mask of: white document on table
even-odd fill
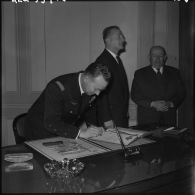
[[[145,134],[145,131],[136,130],[123,128],[118,127],[118,129],[120,133],[122,140],[124,144],[124,145],[128,145],[136,140]],[[120,144],[120,140],[115,129],[109,129],[106,131],[104,131],[102,135],[94,137],[88,138],[90,140],[94,140],[108,142],[113,143]]]

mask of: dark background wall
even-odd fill
[[[195,64],[194,59],[194,55],[195,51],[194,48],[195,42],[194,44],[195,38],[195,2],[191,1],[187,2],[189,3],[181,2],[181,3],[179,7],[179,67],[180,69],[186,86],[187,94],[186,98],[183,104],[179,110],[178,120],[180,126],[189,128],[192,134],[193,137],[194,135],[194,82],[194,68]]]

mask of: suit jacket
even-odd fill
[[[152,124],[154,123],[162,125],[176,125],[176,110],[181,103],[184,99],[185,95],[185,88],[179,70],[173,67],[165,65],[163,69],[163,73],[160,77],[160,81],[157,76],[157,75],[154,71],[151,66],[147,66],[138,70],[135,72],[131,90],[131,96],[132,100],[136,103],[138,107],[137,114],[138,125]],[[174,105],[174,108],[170,108],[169,111],[163,112],[157,111],[153,108],[150,107],[150,103],[155,100],[159,100],[172,101]]]
[[[78,79],[79,73],[73,73],[61,76],[60,76],[50,81],[44,90],[36,101],[31,107],[28,112],[27,118],[25,122],[26,131],[26,136],[27,140],[40,139],[48,137],[56,136],[56,135],[73,138],[77,137],[78,131],[78,127],[84,119],[84,115],[85,111],[89,108],[90,96],[85,95],[81,96]]]
[[[97,114],[99,121],[100,125],[103,125],[103,122],[107,121],[112,119],[118,127],[119,126],[124,127],[128,127],[128,116],[129,94],[129,90],[127,76],[124,68],[122,64],[118,64],[117,62],[111,54],[105,49],[102,53],[96,60],[96,62],[99,62],[105,64],[108,68],[110,70],[112,77],[111,81],[105,91],[103,91],[100,95],[97,100]]]

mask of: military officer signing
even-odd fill
[[[29,110],[25,122],[25,136],[27,140],[32,140],[45,138],[57,136],[61,136],[69,138],[76,138],[78,135],[85,138],[98,135],[101,133],[101,129],[97,128],[93,128],[85,131],[80,131],[80,125],[84,120],[87,124],[91,124],[91,121],[85,121],[85,114],[87,110],[88,110],[102,90],[106,88],[111,78],[111,75],[107,67],[101,63],[92,63],[87,67],[85,71],[76,73],[72,73],[56,77],[49,82],[44,90]]]

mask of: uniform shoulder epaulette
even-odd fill
[[[59,81],[55,81],[56,85],[57,84],[61,91],[64,91],[65,89],[64,85]]]

